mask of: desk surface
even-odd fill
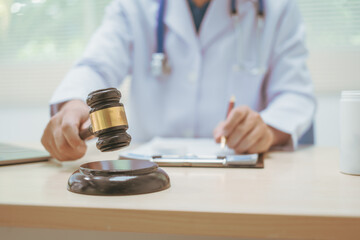
[[[81,160],[59,164],[53,161],[0,167],[0,226],[116,231],[219,236],[253,238],[288,239],[360,239],[360,176],[345,175],[339,172],[338,167],[339,152],[337,148],[314,147],[304,148],[295,152],[270,152],[265,157],[265,169],[176,168],[162,168],[170,175],[171,187],[164,191],[149,194],[130,196],[89,196],[72,193],[66,190],[68,177],[84,162],[117,158],[118,153],[101,153],[95,147],[94,142],[90,142],[88,153]]]

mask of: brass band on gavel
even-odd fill
[[[123,106],[119,106],[117,107],[113,107],[100,110],[94,112],[90,114],[90,118],[92,125],[93,132],[96,132],[100,130],[106,129],[111,127],[124,125],[128,125],[128,124]]]
[[[108,88],[95,91],[90,93],[87,98],[87,104],[91,107],[90,112],[90,116],[91,126],[80,133],[80,136],[83,140],[92,135],[93,135],[99,138],[96,145],[102,151],[113,151],[129,145],[131,140],[131,136],[125,132],[128,128],[128,124],[123,104],[119,102],[122,94],[115,88]]]

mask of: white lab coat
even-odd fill
[[[51,100],[51,104],[73,99],[84,99],[93,90],[109,87],[118,87],[126,75],[132,74],[131,90],[129,103],[125,108],[128,116],[129,132],[135,141],[145,141],[155,136],[172,137],[212,137],[213,130],[220,121],[224,120],[230,95],[236,95],[236,105],[246,105],[259,112],[266,123],[293,136],[288,146],[295,148],[298,139],[312,124],[315,108],[312,83],[306,65],[307,52],[304,42],[304,26],[294,0],[265,1],[266,7],[265,25],[258,45],[256,40],[256,10],[251,0],[237,0],[237,7],[239,14],[239,23],[242,27],[243,61],[251,65],[255,60],[259,46],[262,51],[262,61],[266,68],[266,73],[256,76],[246,71],[234,69],[238,57],[236,47],[239,43],[229,11],[230,1],[212,0],[203,19],[200,30],[197,36],[190,10],[185,0],[168,0],[165,10],[164,22],[166,27],[165,42],[165,51],[172,69],[170,76],[158,79],[151,75],[151,57],[156,47],[156,23],[159,1],[153,0],[115,0],[107,8],[103,23],[93,36],[82,58],[67,75],[55,92]]]

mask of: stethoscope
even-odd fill
[[[247,71],[254,75],[259,75],[265,72],[265,68],[262,62],[262,52],[260,40],[264,23],[265,13],[264,0],[248,0],[253,2],[257,11],[257,27],[255,39],[257,48],[256,49],[257,53],[255,55],[254,63],[252,64],[245,63],[244,59],[243,52],[244,45],[242,41],[242,29],[239,23],[239,15],[236,6],[236,0],[231,0],[230,8],[230,12],[235,29],[236,39],[236,43],[237,41],[236,48],[237,56],[236,62],[232,69],[235,71]],[[151,70],[154,77],[160,77],[168,74],[171,72],[171,68],[167,60],[166,55],[164,52],[164,14],[165,10],[166,0],[161,0],[159,9],[158,13],[157,24],[157,30],[156,34],[157,38],[156,52],[152,54],[151,66]]]

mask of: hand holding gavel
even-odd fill
[[[121,95],[117,89],[113,88],[109,88],[96,91],[90,93],[87,99],[87,104],[91,107],[90,114],[88,106],[83,102],[79,100],[72,100],[64,104],[60,110],[52,117],[44,131],[41,141],[45,148],[52,156],[61,161],[75,160],[81,158],[86,152],[86,145],[83,140],[93,135],[98,137],[97,148],[103,151],[113,151],[129,145],[131,138],[126,132],[128,125],[124,109],[123,104],[119,102]],[[83,128],[90,117],[91,125],[86,129]]]

